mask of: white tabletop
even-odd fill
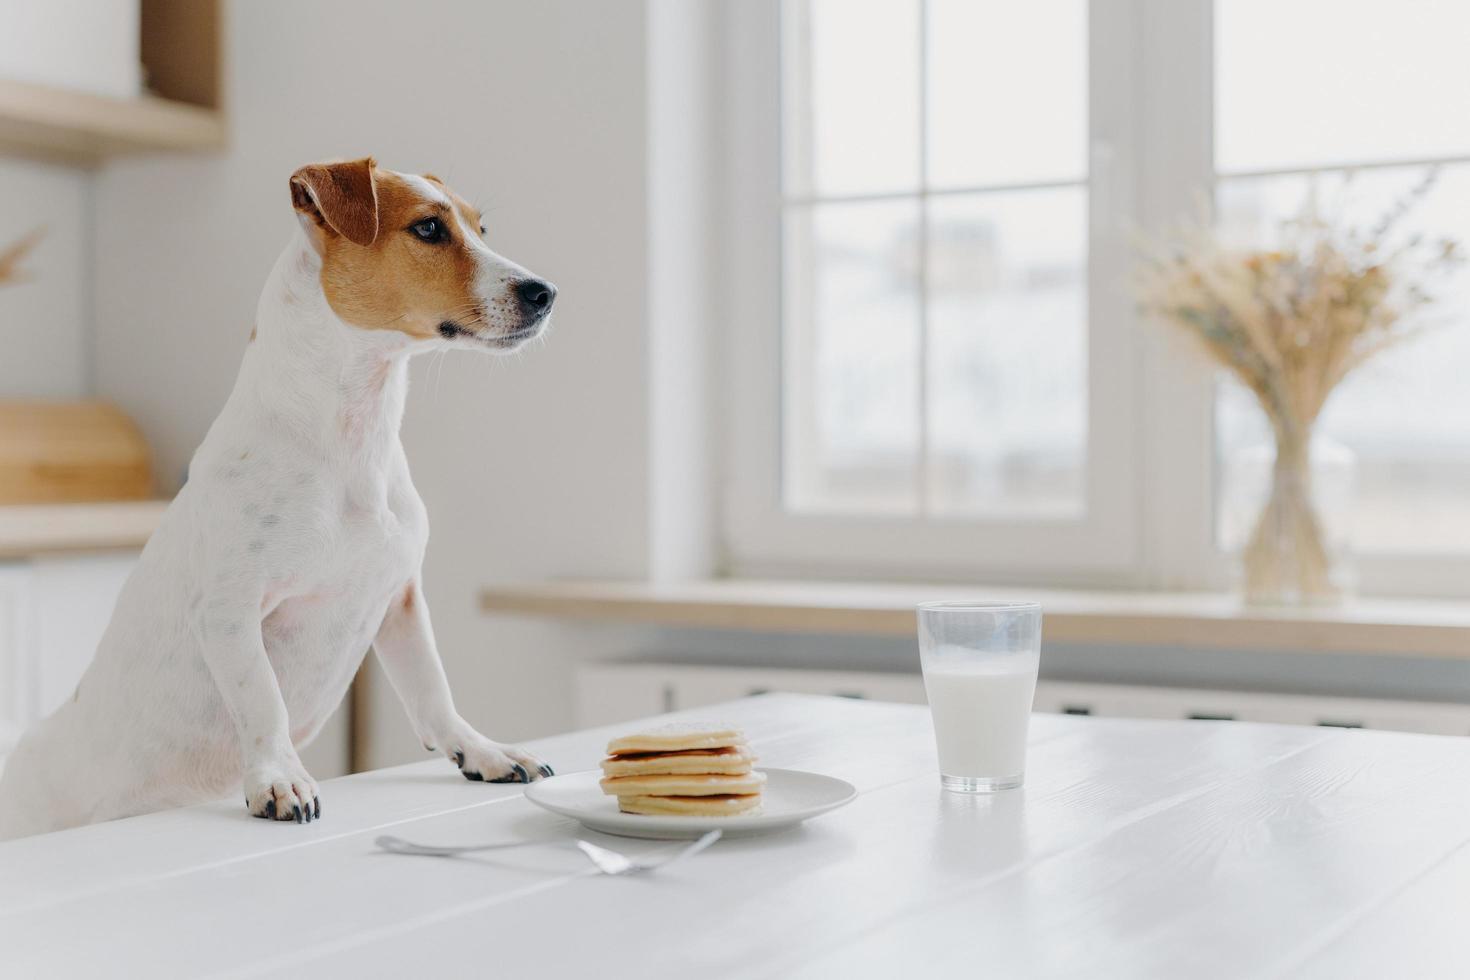
[[[742,724],[766,765],[821,771],[850,780],[863,791],[852,805],[782,835],[722,841],[699,857],[644,878],[594,878],[570,844],[580,829],[527,803],[515,786],[467,783],[440,760],[329,781],[323,788],[323,821],[305,826],[250,820],[237,799],[0,845],[0,976],[585,977],[1276,977],[1470,977],[1470,741],[1458,738],[1233,723],[1128,721],[1038,715],[1034,720],[1026,789],[977,799],[938,790],[927,712],[916,707],[782,695],[755,698],[697,714]],[[377,854],[371,840],[383,831],[435,844],[540,837],[560,843],[485,858],[431,859]],[[604,728],[542,740],[533,747],[562,771],[593,768],[611,731]],[[584,835],[627,852],[653,852],[669,845]]]

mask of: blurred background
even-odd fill
[[[608,0],[352,0],[0,0],[0,748],[73,691],[133,561],[233,382],[265,276],[294,228],[286,178],[304,162],[372,154],[389,169],[434,172],[484,210],[491,247],[558,284],[557,316],[548,341],[509,360],[458,354],[416,362],[403,437],[433,524],[425,586],[461,713],[496,739],[519,739],[772,689],[921,701],[910,610],[917,599],[1020,591],[1041,597],[1049,620],[1038,708],[1086,713],[1239,718],[1470,733],[1470,297],[1463,267],[1442,276],[1412,319],[1395,292],[1372,308],[1394,339],[1334,389],[1316,425],[1308,477],[1331,559],[1332,595],[1251,595],[1245,549],[1272,491],[1273,427],[1248,390],[1139,299],[1139,256],[1204,236],[1231,256],[1280,256],[1298,215],[1322,215],[1350,241],[1373,236],[1385,269],[1406,244],[1470,238],[1470,9],[1452,0]],[[306,762],[318,778],[420,757],[389,688],[370,667]],[[1424,276],[1404,259],[1390,269],[1409,290]]]

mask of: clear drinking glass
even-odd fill
[[[991,792],[1021,786],[1024,777],[1027,734],[1038,671],[1042,616],[1039,603],[1022,601],[926,602],[917,608],[918,635],[923,675],[935,732],[942,786],[951,791],[974,793]]]

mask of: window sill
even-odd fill
[[[1355,598],[1335,606],[1298,609],[1244,606],[1238,598],[1227,594],[1060,590],[728,579],[661,584],[606,580],[575,580],[487,587],[480,596],[484,612],[561,619],[736,631],[913,637],[915,605],[921,601],[952,598],[1029,598],[1042,602],[1046,637],[1050,642],[1180,647],[1306,653],[1344,653],[1470,660],[1470,601]]]

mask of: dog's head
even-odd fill
[[[398,331],[419,340],[508,351],[539,334],[547,323],[556,293],[554,286],[493,252],[483,241],[485,229],[479,212],[432,175],[407,175],[379,168],[371,157],[352,161],[308,165],[297,170],[289,180],[293,205],[312,245],[321,258],[321,284],[329,305],[343,321],[361,329]]]

